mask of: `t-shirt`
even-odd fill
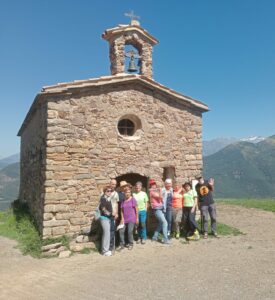
[[[198,195],[198,199],[201,206],[204,206],[215,203],[214,202],[212,193],[213,187],[207,182],[202,183],[204,184],[199,184],[199,182],[196,186],[196,190]]]
[[[146,193],[142,191],[141,191],[137,193],[133,193],[133,197],[136,199],[138,208],[139,211],[143,211],[146,210],[147,207],[148,197]]]
[[[118,213],[118,208],[119,196],[117,192],[115,191],[113,191],[110,197],[110,198],[112,205],[113,209],[113,213],[116,214]]]
[[[191,189],[191,190],[187,191],[189,192],[184,193],[184,207],[193,207],[194,203],[195,203],[195,199],[197,196],[197,192]]]
[[[123,214],[124,218],[124,222],[125,224],[132,223],[136,223],[136,209],[137,203],[135,199],[136,198],[131,197],[129,200],[125,200],[121,203],[121,207]]]
[[[174,191],[173,194],[172,203],[172,207],[175,208],[182,208],[183,206],[183,195],[184,194],[180,193]]]
[[[150,189],[149,196],[150,194],[150,202],[153,209],[162,209],[163,207],[162,197],[162,193],[160,189]]]

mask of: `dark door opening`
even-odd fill
[[[125,181],[133,186],[139,181],[142,182],[142,183],[143,188],[141,189],[147,192],[148,190],[148,180],[149,178],[145,176],[143,176],[137,173],[127,173],[129,174],[124,174],[120,176],[116,177],[117,183],[119,188],[119,185],[121,181]]]

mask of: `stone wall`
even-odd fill
[[[45,203],[43,227],[43,237],[56,236],[64,234],[72,235],[89,226],[91,221],[90,212],[94,210],[98,202],[101,189],[113,177],[132,172],[153,178],[160,184],[162,183],[163,167],[174,166],[176,170],[176,177],[182,183],[200,173],[202,166],[201,141],[201,113],[173,100],[162,94],[136,83],[121,84],[75,90],[72,94],[60,95],[48,100],[48,121],[46,173],[45,190]],[[132,137],[124,137],[119,134],[117,128],[117,124],[122,115],[129,116],[133,115],[139,118],[141,126]]]
[[[46,132],[47,112],[46,103],[39,103],[36,110],[31,112],[31,118],[21,135],[21,142],[20,177],[20,188],[19,197],[20,201],[27,202],[31,212],[38,226],[40,233],[42,233],[43,225],[44,201],[44,187],[45,175],[46,153]]]

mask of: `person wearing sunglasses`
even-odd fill
[[[101,252],[103,256],[110,256],[113,254],[110,250],[110,246],[111,220],[113,211],[111,199],[111,195],[113,191],[113,190],[111,186],[106,186],[103,190],[103,194],[100,199],[99,207],[100,213],[100,225],[101,223],[103,234],[102,232],[101,248]]]

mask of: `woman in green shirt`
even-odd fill
[[[185,191],[184,195],[183,220],[186,227],[187,239],[192,240],[197,240],[200,238],[198,229],[198,225],[195,219],[196,211],[198,205],[197,198],[197,192],[191,189],[191,184],[187,182],[185,183],[184,183],[183,187]]]

